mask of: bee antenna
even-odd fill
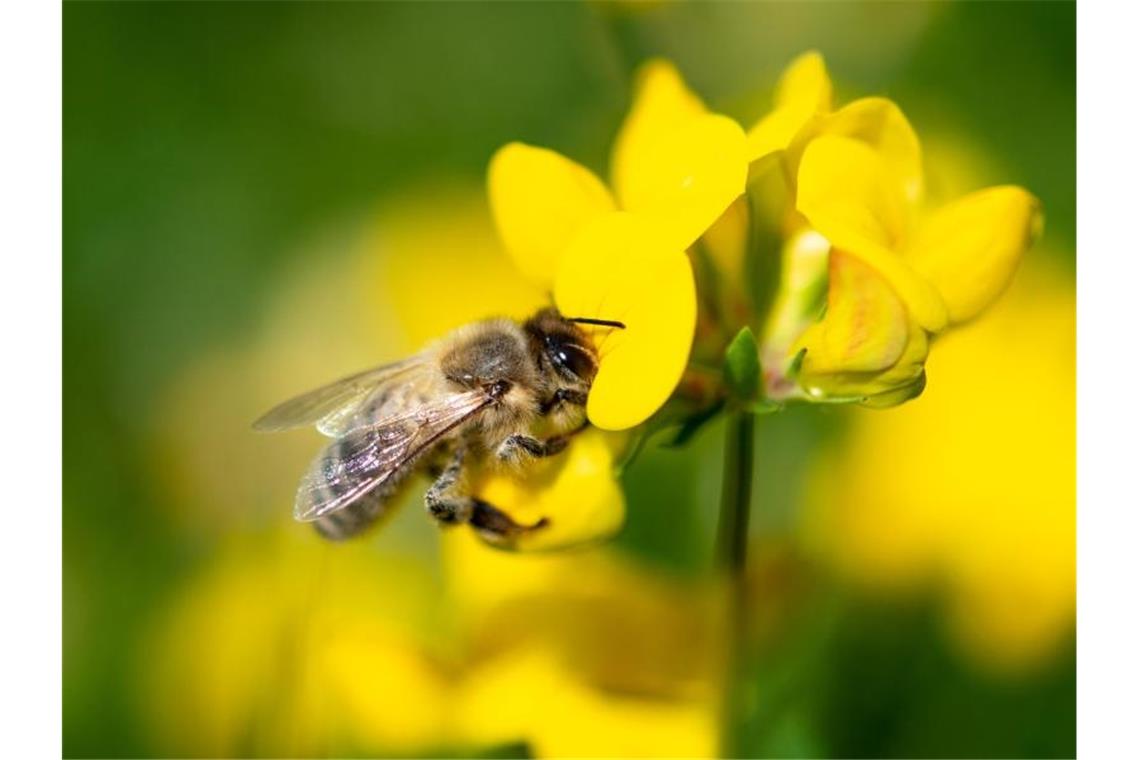
[[[610,327],[620,329],[625,329],[626,325],[620,321],[580,317],[568,317],[567,320],[571,322],[576,323]]]

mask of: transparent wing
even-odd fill
[[[357,428],[333,442],[316,458],[299,486],[295,500],[294,517],[301,521],[311,521],[347,506],[385,483],[398,471],[424,453],[445,435],[476,415],[493,401],[481,390],[447,394],[429,401],[415,409],[380,421],[373,426]]]
[[[316,428],[324,435],[335,438],[340,438],[360,429],[374,427],[388,420],[423,407],[430,399],[440,397],[442,376],[438,371],[433,371],[433,365],[426,361],[382,380],[352,403],[346,405],[319,420]]]
[[[336,435],[336,432],[326,432],[326,428],[336,429],[338,422],[349,419],[354,415],[361,404],[381,388],[402,381],[411,373],[428,365],[428,357],[424,354],[419,354],[402,361],[373,368],[341,379],[286,401],[273,408],[253,423],[253,429],[263,432],[276,432],[315,424],[325,435]]]

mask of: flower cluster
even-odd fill
[[[609,186],[585,167],[551,150],[512,142],[499,150],[490,163],[487,191],[502,242],[519,269],[550,294],[563,314],[624,322],[626,330],[595,329],[601,364],[586,407],[590,423],[611,432],[639,426],[689,388],[690,358],[723,360],[724,371],[711,382],[695,382],[687,421],[707,419],[727,403],[767,412],[793,400],[889,407],[919,395],[925,386],[925,362],[934,337],[979,315],[1007,287],[1021,257],[1042,228],[1038,200],[1017,186],[980,190],[933,210],[926,207],[921,147],[913,127],[894,102],[869,96],[834,109],[831,84],[822,56],[811,51],[793,61],[780,79],[773,109],[746,132],[730,117],[710,112],[668,61],[649,61],[638,74],[633,103],[614,144]],[[509,514],[535,503],[534,492],[515,500],[500,486]],[[606,532],[621,524],[619,508],[591,509],[606,514]],[[591,535],[588,529],[563,538],[572,542]]]

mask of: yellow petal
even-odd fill
[[[835,112],[819,118],[813,133],[820,136],[827,135],[853,138],[866,144],[876,152],[897,184],[903,198],[912,205],[921,197],[923,186],[923,169],[920,143],[912,126],[896,104],[886,98],[870,97],[854,101]]]
[[[826,136],[811,141],[804,151],[798,173],[796,206],[816,230],[826,237],[832,245],[864,260],[879,272],[895,290],[914,318],[929,332],[938,332],[947,322],[946,306],[933,286],[913,271],[898,254],[907,237],[908,213],[898,186],[893,180],[879,154],[865,143],[851,138]]]
[[[488,172],[488,187],[491,209],[503,243],[522,272],[535,281],[547,287],[551,286],[563,252],[570,240],[587,220],[614,209],[614,202],[606,186],[588,169],[553,151],[512,142],[501,148],[492,159]]]
[[[945,206],[932,215],[920,229],[908,253],[908,260],[916,270],[931,281],[941,294],[947,306],[951,323],[960,323],[976,316],[994,301],[1010,282],[1022,256],[1039,234],[1043,221],[1039,201],[1021,187],[999,186],[973,193]]]
[[[611,536],[620,529],[624,521],[625,507],[623,492],[614,476],[615,434],[589,428],[574,438],[566,451],[557,456],[538,462],[520,472],[502,472],[489,475],[476,489],[478,496],[503,511],[519,524],[532,526],[545,518],[546,523],[543,527],[522,535],[512,548],[524,551],[558,549],[595,542]]]
[[[796,58],[785,70],[777,87],[774,109],[748,131],[749,160],[754,161],[772,152],[786,148],[802,127],[814,114],[827,112],[831,109],[832,87],[823,58],[817,51],[810,51]]]
[[[924,364],[929,352],[929,338],[927,333],[914,322],[910,322],[908,335],[903,353],[895,364],[882,372],[872,373],[822,372],[811,366],[805,373],[802,367],[798,379],[801,385],[811,398],[826,401],[851,401],[878,408],[894,406],[917,396],[925,386]],[[805,334],[805,340],[813,339]],[[811,348],[805,356],[805,364]]]
[[[823,112],[830,110],[832,99],[832,86],[823,57],[818,51],[812,50],[804,53],[793,60],[784,71],[777,87],[775,100],[778,107],[805,103],[811,105],[816,111]]]
[[[829,285],[826,317],[807,330],[800,342],[801,348],[807,348],[801,368],[801,377],[836,373],[879,372],[892,367],[903,353],[909,332],[906,308],[887,283],[866,263],[838,250],[832,250],[829,263]]]
[[[666,402],[679,381],[687,363],[696,322],[696,294],[692,270],[687,256],[652,219],[619,211],[596,219],[570,244],[555,283],[555,302],[563,314],[622,321],[626,329],[597,328],[593,332],[602,359],[589,396],[586,412],[591,422],[604,430],[622,430],[640,424]]]
[[[793,107],[775,108],[747,131],[748,157],[750,161],[756,161],[772,153],[786,148],[812,116],[812,111]]]
[[[893,250],[899,248],[906,235],[907,213],[897,187],[892,183],[878,154],[861,141],[844,137],[821,137],[810,142],[804,152],[797,178],[797,209],[823,234],[835,245],[847,249],[861,247],[867,242]]]
[[[654,216],[660,226],[674,236],[679,246],[684,249],[699,237],[743,191],[747,175],[746,141],[740,126],[727,117],[709,114],[699,99],[689,91],[674,66],[658,59],[646,65],[640,73],[633,105],[615,141],[612,165],[615,192],[622,209]]]
[[[660,132],[674,128],[696,117],[706,114],[707,110],[700,98],[690,91],[674,65],[664,59],[654,59],[643,65],[635,77],[633,103],[622,125],[614,144],[612,162],[613,181],[620,199],[624,196],[621,189],[626,183],[630,168],[627,154],[632,150],[636,154],[646,141],[650,141]]]
[[[828,309],[825,318],[808,329],[793,348],[794,352],[804,351],[797,379],[809,397],[822,400],[857,400],[876,407],[894,406],[919,394],[924,386],[924,364],[928,351],[927,333],[909,317],[901,300],[875,270],[859,259],[839,251],[832,251],[829,269]]]
[[[745,198],[741,197],[731,204],[721,216],[705,233],[701,242],[722,276],[732,279],[734,285],[743,286],[749,229],[749,209]]]
[[[691,119],[682,124],[643,135],[643,140],[628,143],[620,159],[616,190],[623,209],[651,217],[680,250],[686,248],[716,221],[736,198],[743,194],[747,177],[748,163],[744,133],[736,123],[727,117],[709,114]]]

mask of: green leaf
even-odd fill
[[[731,342],[725,352],[724,365],[724,373],[726,384],[735,399],[745,401],[752,401],[758,397],[760,385],[761,371],[758,346],[752,330],[746,326],[740,330]]]

